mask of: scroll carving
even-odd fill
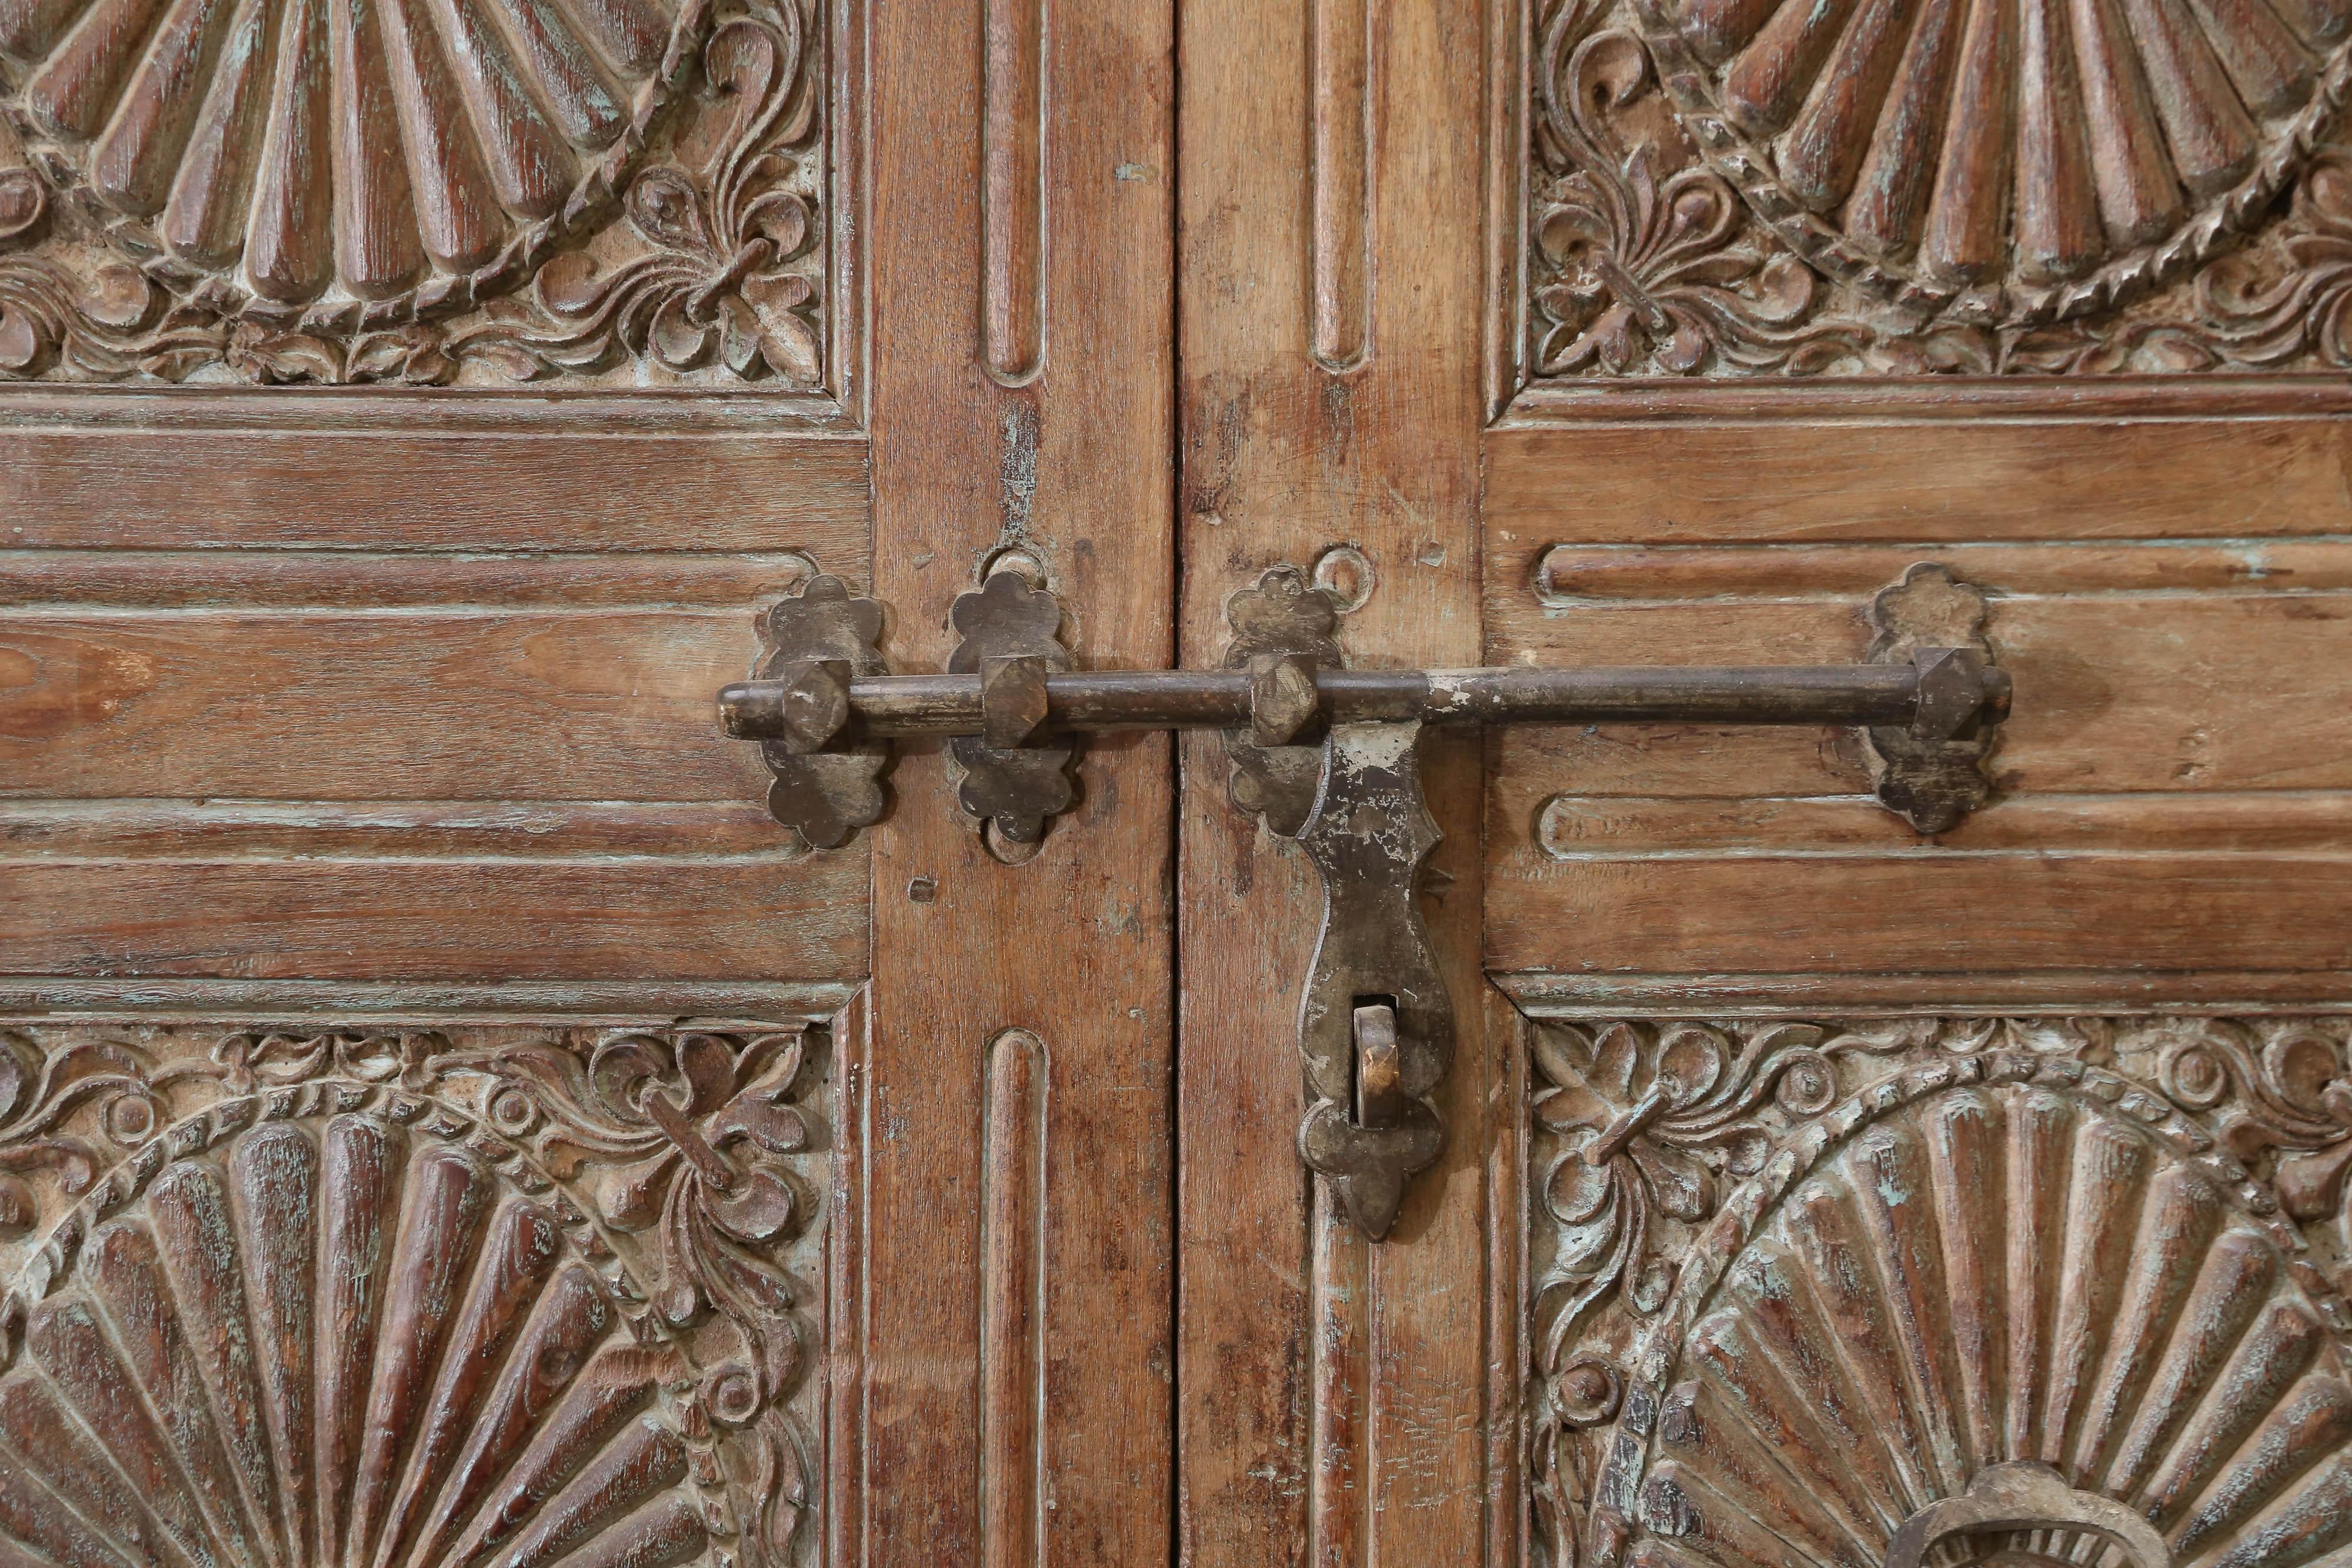
[[[509,1562],[784,1566],[810,1560],[814,1408],[799,1281],[818,1257],[810,1207],[822,1186],[824,1038],[797,1027],[645,1030],[498,1027],[285,1030],[74,1025],[0,1029],[0,1541],[65,1568],[149,1562]]]
[[[0,15],[0,379],[496,385],[559,376],[669,384],[821,384],[821,70],[805,0],[582,0],[530,5],[461,0],[66,0]]]
[[[2352,1542],[2352,1228],[2345,1197],[2352,1153],[2352,1019],[2088,1019],[1535,1023],[1532,1448],[1538,1533],[1549,1563],[1675,1568],[1761,1563],[1982,1562],[2019,1552],[2039,1561],[2242,1563],[2314,1562]]]
[[[2335,4],[2169,7],[2139,0],[1819,6],[1745,0],[1530,0],[1540,7],[1533,67],[1529,353],[1536,376],[2044,374],[2340,367],[2352,362],[2341,252],[2352,229],[2352,155],[2338,139],[2352,57],[2352,16]]]

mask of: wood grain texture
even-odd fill
[[[1832,1002],[1864,1018],[1916,1016],[1925,1009],[1957,1014],[2028,1018],[2084,1015],[2105,1007],[2340,1014],[2341,1002],[2309,1000],[2315,995],[2339,998],[2352,989],[2352,969],[2322,976],[2309,972],[2176,971],[2134,967],[2119,969],[2021,970],[2001,976],[1924,974],[1863,976],[1833,973],[1726,974],[1713,972],[1577,974],[1551,970],[1496,974],[1496,988],[1528,1017],[1675,1019],[1700,1015],[1765,1019],[1795,1018]]]
[[[1340,643],[1367,664],[1443,664],[1476,653],[1475,435],[1485,401],[1479,322],[1486,275],[1472,244],[1486,188],[1475,137],[1488,34],[1479,6],[1216,2],[1183,11],[1183,664],[1214,666],[1229,641],[1225,601],[1279,561],[1308,567],[1331,546],[1352,546],[1364,561],[1334,562],[1370,595],[1339,627]],[[1183,902],[1181,1489],[1178,1559],[1188,1563],[1486,1561],[1489,1445],[1487,1347],[1512,1285],[1489,1277],[1486,1097],[1508,1050],[1479,1027],[1476,745],[1438,738],[1423,744],[1429,806],[1444,831],[1424,902],[1461,1032],[1439,1103],[1450,1140],[1442,1164],[1416,1178],[1390,1240],[1370,1249],[1302,1179],[1297,1159],[1298,998],[1309,965],[1319,892],[1304,856],[1232,806],[1217,739],[1188,737],[1180,880]],[[1354,68],[1342,68],[1360,17],[1372,116],[1365,133],[1363,350],[1334,357],[1325,328],[1357,308],[1349,272],[1318,263],[1318,245],[1347,240],[1355,204],[1318,205],[1314,168],[1341,194]]]
[[[1045,1500],[1034,1561],[1151,1562],[1167,1552],[1171,1482],[1173,1139],[1168,1112],[1172,1051],[1171,747],[1149,734],[1089,744],[1080,764],[1083,795],[1024,864],[1001,863],[959,810],[937,746],[901,747],[892,813],[872,831],[876,907],[866,1326],[859,1563],[982,1563],[984,1451],[984,1385],[982,1197],[989,1040],[1017,1028],[1042,1041],[1050,1115],[1043,1155],[1035,1471]],[[938,672],[956,643],[947,612],[992,551],[1017,544],[1037,559],[1068,611],[1065,634],[1083,665],[1166,667],[1174,587],[1171,528],[1173,136],[1171,7],[1158,0],[1054,7],[1042,41],[1042,369],[1015,388],[991,375],[982,46],[992,16],[1023,14],[998,0],[885,0],[869,7],[877,99],[870,152],[876,593],[896,612],[888,652],[900,671]]]
[[[45,860],[236,862],[290,858],[325,859],[439,858],[488,861],[728,861],[779,862],[803,858],[805,852],[782,840],[757,793],[738,800],[638,801],[470,800],[331,801],[209,799],[26,800],[0,801],[0,858]]]
[[[2083,996],[2087,977],[2162,972],[2185,998],[2203,993],[2195,972],[2306,974],[2257,988],[2273,999],[2324,996],[2348,960],[2336,871],[2352,847],[2343,709],[2345,627],[2352,617],[2339,419],[2287,412],[2276,397],[2223,389],[2213,402],[2235,417],[2190,418],[2188,399],[2119,387],[2111,398],[1989,399],[1956,409],[1933,392],[1884,399],[1871,414],[1832,393],[1742,400],[1712,424],[1685,399],[1654,419],[1568,417],[1489,437],[1487,636],[1495,662],[1849,662],[1865,651],[1867,595],[1913,560],[1938,559],[1994,592],[1990,634],[2019,695],[1992,765],[2000,800],[1950,834],[1918,841],[1867,800],[1867,762],[1843,733],[1649,727],[1512,731],[1492,742],[1489,962],[1505,970],[1559,970],[1564,985],[1598,994],[1610,974],[1702,977],[1720,995],[1743,974],[1853,977],[1938,974],[1958,992],[1997,978],[2008,995]]]
[[[84,860],[0,861],[8,895],[0,910],[0,974],[424,980],[853,979],[868,970],[863,857],[772,859],[684,857],[617,863],[594,855],[566,862],[496,859]]]
[[[1492,875],[1487,962],[1500,970],[1731,972],[1931,973],[1950,977],[1955,990],[1983,971],[2092,969],[2312,971],[2315,995],[2352,963],[2352,939],[2336,915],[2348,857],[2275,851],[2179,856],[2154,850],[2117,857],[2038,851],[1991,860],[1958,855],[1916,860],[1779,855],[1552,868],[1498,868]],[[1891,921],[1885,911],[1900,906],[1916,913]]]
[[[711,693],[743,673],[759,643],[741,608],[687,614],[635,607],[594,617],[532,615],[478,605],[452,614],[202,612],[155,617],[22,614],[0,621],[0,759],[11,796],[520,799],[756,799],[761,791],[756,757],[721,735],[709,716]]]
[[[718,733],[710,695],[759,656],[753,612],[813,569],[863,571],[866,510],[864,443],[811,431],[804,405],[770,436],[745,429],[746,413],[642,398],[604,403],[154,398],[37,393],[0,409],[0,486],[8,501],[0,560],[0,881],[11,893],[0,970],[28,975],[370,980],[852,979],[866,972],[862,857],[815,862],[763,814],[757,757]]]
[[[10,549],[267,548],[552,551],[809,549],[835,570],[863,555],[866,487],[864,444],[856,440],[650,429],[632,434],[629,408],[573,410],[572,429],[501,428],[495,403],[436,432],[432,405],[404,404],[405,420],[320,428],[261,413],[249,402],[213,429],[61,428],[35,416],[1,420],[0,544]],[[30,413],[13,397],[0,414]]]
[[[0,549],[0,606],[23,607],[386,609],[432,605],[555,608],[692,606],[736,612],[782,598],[812,574],[813,554],[774,550],[731,552],[660,549],[617,553],[483,551],[452,555],[347,549],[277,551],[260,571],[250,555],[226,549]],[[803,537],[838,544],[843,528],[805,524]]]
[[[1369,349],[1374,224],[1372,175],[1378,85],[1372,78],[1374,0],[1316,0],[1311,11],[1311,135],[1314,354],[1318,363],[1335,372],[1354,369]]]
[[[150,1021],[159,1013],[230,1015],[257,1026],[302,1028],[328,1013],[358,1023],[394,1022],[419,1018],[561,1017],[588,1026],[625,1026],[650,1016],[708,1019],[829,1016],[852,1003],[860,981],[384,981],[227,978],[29,977],[0,976],[0,1006],[22,1015],[57,1014],[79,1019],[129,1023]]]
[[[1045,1157],[1050,1132],[1046,1092],[1051,1068],[1040,1041],[1024,1030],[1011,1030],[990,1042],[982,1180],[982,1563],[984,1568],[1023,1568],[1038,1561],[1045,1503],[1040,1445],[1044,1410],[1042,1287],[1045,1280]]]
[[[1043,0],[994,0],[986,6],[983,144],[985,158],[983,298],[988,367],[992,375],[1011,384],[1024,381],[1038,371],[1044,349],[1045,246],[1048,224],[1043,163],[1045,135],[1045,26]]]
[[[2352,437],[2346,424],[2326,418],[2124,418],[2131,406],[2091,402],[2075,417],[2015,417],[1995,402],[1938,417],[1932,395],[1876,403],[1877,417],[1852,417],[1839,402],[1797,402],[1784,417],[1747,419],[1735,402],[1696,445],[1693,432],[1659,427],[1631,406],[1612,421],[1498,429],[1489,440],[1486,517],[1506,543],[1943,542],[2048,537],[2060,518],[2064,538],[2090,539],[2221,538],[2352,534],[2352,498],[2341,478]]]

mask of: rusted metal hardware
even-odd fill
[[[1455,1030],[1450,998],[1416,896],[1423,866],[1441,836],[1423,801],[1417,753],[1421,725],[1404,722],[1336,727],[1324,740],[1325,775],[1308,819],[1295,836],[1321,876],[1326,894],[1325,919],[1299,1006],[1299,1047],[1309,1102],[1297,1137],[1303,1162],[1328,1178],[1357,1228],[1375,1241],[1385,1237],[1395,1222],[1410,1176],[1437,1161],[1444,1144],[1444,1126],[1429,1099],[1451,1065]]]
[[[1497,668],[1430,671],[1316,667],[1309,711],[1303,668],[1295,663],[1262,671],[1052,671],[1043,676],[1045,716],[1034,735],[1145,729],[1239,729],[1303,740],[1330,724],[1417,721],[1440,726],[1542,723],[1677,722],[1729,725],[1859,725],[1910,727],[1936,689],[1906,654],[1905,663],[1822,666]],[[988,677],[974,673],[852,679],[848,696],[861,732],[873,737],[985,736]],[[723,723],[739,738],[760,739],[779,732],[773,682],[756,681],[726,687],[719,696]],[[1990,667],[1968,676],[1979,689],[1944,695],[1975,701],[1970,717],[1995,720],[2009,688],[2006,674]]]
[[[772,780],[768,794],[769,811],[814,848],[837,848],[880,817],[886,801],[880,777],[887,758],[887,743],[866,734],[856,720],[851,693],[858,679],[887,674],[879,647],[885,622],[881,605],[870,599],[853,597],[838,578],[818,575],[767,612],[761,628],[767,649],[752,684],[728,689],[756,692],[740,730],[730,718],[729,732],[759,740]]]
[[[1576,669],[1355,670],[1318,666],[1313,673],[1313,710],[1304,716],[1303,675],[1297,671],[1047,672],[1043,680],[1045,716],[1032,735],[1144,729],[1233,729],[1249,736],[1286,734],[1309,751],[1323,727],[1353,723],[1412,721],[1442,726],[1544,723],[1674,722],[1733,726],[1858,726],[1922,734],[1984,737],[1982,727],[2005,716],[2010,678],[1969,649],[1919,649],[1902,663],[1821,666],[1584,667]],[[988,700],[982,674],[851,678],[847,697],[856,733],[868,737],[986,735]],[[783,734],[777,682],[761,680],[728,686],[719,697],[723,724],[739,739],[765,739]],[[1253,694],[1261,682],[1268,687],[1273,716]]]
[[[814,844],[835,845],[880,812],[879,749],[893,736],[950,736],[963,807],[1010,845],[1034,846],[1072,799],[1072,734],[1146,727],[1223,730],[1234,802],[1305,851],[1325,883],[1326,915],[1300,1008],[1299,1047],[1309,1103],[1297,1134],[1302,1159],[1329,1179],[1357,1226],[1376,1240],[1394,1226],[1410,1176],[1437,1161],[1445,1133],[1431,1097],[1449,1067],[1455,1035],[1450,1000],[1417,905],[1420,872],[1440,836],[1423,799],[1417,749],[1423,727],[1535,722],[1848,726],[1864,729],[1879,799],[1925,834],[1947,831],[1990,796],[1986,763],[2011,691],[1985,636],[1986,597],[1937,564],[1920,564],[1874,600],[1869,663],[1827,666],[1349,670],[1339,641],[1339,601],[1295,567],[1277,567],[1228,601],[1233,640],[1217,671],[1075,671],[1054,595],[1018,571],[1001,571],[955,602],[953,622],[964,637],[944,674],[888,676],[877,652],[881,608],[822,577],[768,618],[774,647],[757,678],[719,694],[727,732],[760,742],[777,778],[771,807]]]
[[[1422,794],[1417,747],[1424,718],[1409,683],[1393,717],[1328,719],[1322,696],[1328,677],[1344,676],[1336,597],[1288,566],[1275,568],[1227,601],[1234,638],[1223,664],[1249,677],[1247,712],[1223,731],[1234,804],[1260,815],[1272,833],[1299,841],[1324,883],[1325,915],[1299,1006],[1299,1049],[1307,1102],[1297,1138],[1303,1163],[1328,1178],[1357,1228],[1376,1241],[1392,1229],[1410,1178],[1442,1155],[1445,1129],[1429,1097],[1450,1067],[1455,1034],[1450,998],[1418,907],[1420,871],[1441,837]]]
[[[949,663],[949,676],[978,682],[978,726],[949,731],[950,758],[963,772],[957,789],[961,805],[1012,845],[1034,845],[1042,841],[1052,817],[1068,809],[1075,795],[1069,770],[1075,748],[1047,742],[1049,683],[1070,670],[1070,654],[1059,639],[1062,612],[1058,599],[1015,569],[992,572],[981,589],[957,597],[950,619],[963,638]]]
[[[1878,665],[1913,670],[1916,678],[1913,709],[1906,721],[1866,720],[1865,738],[1873,762],[1874,789],[1881,801],[1926,835],[1948,831],[1990,797],[1991,782],[1986,765],[2009,699],[2009,677],[1992,667],[1993,652],[1986,633],[1989,607],[1985,593],[1937,563],[1919,563],[1874,598],[1870,619],[1877,634],[1867,654]]]

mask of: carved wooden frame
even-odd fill
[[[41,1542],[58,1562],[112,1561],[101,1540],[257,1541],[295,1556],[346,1531],[384,1562],[452,1530],[576,1563],[644,1560],[773,1568],[817,1560],[825,1495],[833,1380],[816,1370],[856,1269],[845,1190],[861,1047],[856,1009],[835,1019],[696,1023],[425,1018],[335,1022],[0,1021],[0,1533]]]
[[[1528,1019],[1525,1391],[1528,1560],[1558,1565],[1753,1561],[1747,1533],[1853,1531],[1852,1503],[1940,1532],[1956,1518],[1997,1521],[2020,1506],[2063,1534],[2153,1512],[2175,1555],[2210,1552],[2258,1517],[2324,1553],[2352,1537],[2341,1494],[2352,1482],[2352,1225],[2344,1186],[2352,1161],[2352,1018],[2284,1016]],[[1805,1453],[1755,1425],[1810,1367],[1866,1399],[1873,1333],[1911,1347],[1907,1393],[1867,1410],[1885,1430],[1916,1431],[1925,1497],[1877,1496],[1866,1439],[1836,1462],[1844,1481],[1808,1487]],[[2044,1203],[1979,1203],[1986,1187],[2028,1180],[2042,1132],[2072,1141],[2075,1170],[2099,1178]],[[2074,1363],[2049,1348],[2079,1331],[2089,1348],[2067,1388],[2042,1388],[2063,1432],[2044,1437],[2035,1400],[2007,1400],[1979,1369],[2011,1353],[2048,1383]],[[1873,1287],[1807,1331],[1831,1256],[1846,1257]],[[2039,1235],[2053,1265],[2075,1250],[2080,1266],[2035,1270],[1956,1238]],[[2010,1312],[2000,1281],[2010,1266],[2049,1276],[2049,1301]],[[2273,1426],[2300,1422],[2297,1467],[2253,1478]],[[1936,1481],[1937,1455],[2011,1459],[2029,1458]],[[1910,1223],[1856,1186],[1857,1174],[1923,1211]],[[2070,1312],[2067,1280],[2107,1297],[2101,1312]],[[1795,1466],[1763,1493],[1743,1467]],[[2222,1447],[2197,1471],[2201,1419]],[[2242,1430],[2197,1411],[2249,1409]],[[1984,1551],[2006,1540],[1999,1524],[1978,1524]],[[1917,1359],[1942,1332],[1954,1335],[1948,1354]],[[1848,1250],[1811,1256],[1792,1235]]]
[[[121,191],[123,127],[59,127],[38,60],[0,65],[0,382],[514,387],[558,382],[569,387],[775,390],[854,402],[858,287],[861,0],[693,0],[627,105],[625,130],[606,123],[571,191],[507,191],[539,162],[534,142],[485,108],[476,115],[530,144],[449,154],[474,200],[418,201],[427,250],[378,284],[318,286],[318,253],[383,250],[357,212],[327,214],[323,172],[310,205],[310,283],[258,286],[242,268],[239,244],[178,233],[199,225],[154,191]],[[468,76],[463,47],[439,59],[421,16],[408,16],[415,79],[399,82],[404,115],[448,121],[497,75]],[[235,161],[235,138],[212,121],[220,106],[208,103],[181,171]],[[405,189],[398,121],[382,107],[390,182]],[[295,139],[271,136],[247,154],[266,170]],[[510,40],[506,50],[542,72],[551,57]],[[213,27],[260,27],[252,6]],[[521,123],[553,146],[553,133],[536,111]],[[257,106],[244,120],[254,139],[270,128]],[[166,127],[197,112],[163,99]],[[197,57],[226,73],[235,52]],[[441,17],[443,31],[474,12],[459,6]],[[165,26],[151,47],[168,52],[175,36]]]
[[[2341,257],[2352,236],[2352,152],[2341,139],[2347,56],[2340,41],[2310,64],[2308,95],[2259,120],[2275,133],[2260,155],[2194,198],[2187,218],[2158,242],[2124,246],[2105,267],[2004,289],[1885,265],[1780,188],[1763,143],[1725,120],[1708,73],[1656,0],[1525,0],[1497,8],[1489,40],[1488,268],[1495,317],[1487,342],[1489,410],[1497,414],[1523,390],[1637,379],[1794,377],[2054,376],[2204,371],[2328,371],[2352,364],[2352,269]]]

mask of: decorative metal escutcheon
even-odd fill
[[[961,807],[1004,843],[1034,847],[1072,801],[1075,737],[1082,731],[1209,727],[1223,731],[1234,803],[1307,854],[1325,886],[1324,924],[1300,1001],[1298,1040],[1307,1103],[1297,1138],[1302,1160],[1328,1180],[1359,1229],[1377,1241],[1393,1228],[1411,1177],[1441,1157],[1445,1133],[1433,1099],[1454,1052],[1454,1013],[1418,906],[1421,873],[1440,836],[1423,797],[1418,746],[1426,727],[1519,723],[1667,722],[1854,727],[1863,732],[1879,800],[1925,834],[1947,832],[1991,797],[1988,760],[2011,694],[1985,633],[1986,595],[1940,565],[1922,562],[1872,601],[1869,662],[1853,665],[1419,670],[1349,669],[1339,642],[1340,604],[1297,567],[1277,566],[1228,601],[1232,642],[1217,671],[1085,671],[1060,639],[1061,606],[1046,588],[1018,570],[1001,571],[956,601],[950,620],[963,639],[943,674],[890,675],[880,649],[883,607],[819,576],[764,618],[769,649],[753,678],[719,694],[726,732],[761,744],[772,776],[771,811],[814,848],[836,847],[881,816],[888,742],[897,736],[947,735]]]

